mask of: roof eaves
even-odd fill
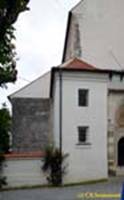
[[[99,68],[93,69],[84,69],[86,68],[82,69],[70,68],[62,68],[63,71],[73,71],[82,72],[80,71],[85,72],[99,73],[103,74],[106,73],[110,74],[108,73],[118,74],[119,75],[124,74],[124,71],[120,70],[122,71],[107,69],[97,69]]]
[[[82,69],[66,68],[56,67],[52,67],[51,71],[51,75],[50,88],[50,98],[54,97],[53,96],[53,92],[54,78],[55,72],[59,72],[61,70],[63,72],[86,72],[96,74],[94,73],[104,74],[108,74],[109,76],[110,78],[110,76],[115,74],[118,75],[123,75],[124,78],[124,71],[121,70],[121,71],[106,69],[97,69],[97,67],[94,71],[94,69]]]

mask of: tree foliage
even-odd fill
[[[0,153],[0,189],[5,185],[7,184],[6,179],[5,175],[4,177],[3,174],[3,169],[5,158],[3,153]]]
[[[10,145],[9,138],[9,134],[11,126],[11,117],[9,111],[4,104],[3,106],[0,110],[0,188],[2,188],[2,186],[7,184],[6,179],[7,178],[3,177],[3,172],[2,174],[3,170],[4,161],[5,159],[4,154],[9,152],[9,147],[10,149],[9,143]]]
[[[9,149],[9,133],[11,130],[10,131],[11,127],[11,117],[9,111],[6,107],[5,104],[0,110],[0,153],[8,153]]]
[[[14,43],[15,37],[14,33],[15,29],[13,25],[17,20],[20,13],[21,13],[29,9],[27,6],[29,2],[29,0],[0,0],[0,87],[4,86],[6,83],[11,82],[15,82],[17,74],[16,65],[16,60],[15,55],[16,57],[15,47]]]

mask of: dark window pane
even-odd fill
[[[79,89],[78,93],[79,105],[80,106],[88,106],[88,90],[84,89]]]
[[[79,142],[87,142],[87,137],[88,127],[78,127],[78,138]]]

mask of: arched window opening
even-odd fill
[[[118,166],[124,166],[124,137],[120,139],[118,143]]]

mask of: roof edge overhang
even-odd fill
[[[96,70],[92,69],[78,69],[66,68],[56,67],[52,67],[51,71],[51,75],[50,88],[50,98],[54,97],[53,96],[53,92],[54,78],[56,72],[61,72],[59,73],[66,72],[75,72],[73,73],[78,72],[84,72],[96,74],[96,73],[103,74],[107,74],[111,80],[111,77],[114,75],[119,75],[124,77],[124,70],[122,71],[123,70],[119,71],[118,70],[102,69],[94,69]]]

